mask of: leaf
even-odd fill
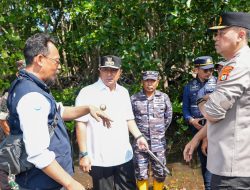
[[[190,8],[191,4],[191,0],[188,0],[186,3],[187,7]]]
[[[0,16],[0,22],[5,22],[5,18],[2,16]]]
[[[4,59],[8,57],[8,52],[6,50],[2,49],[1,54],[0,56]]]

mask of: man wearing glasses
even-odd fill
[[[213,75],[212,77],[214,66],[212,59],[210,56],[203,56],[196,58],[194,61],[195,68],[194,70],[196,74],[196,78],[192,79],[186,86],[185,84],[183,95],[183,115],[185,120],[188,124],[189,125],[193,135],[194,135],[205,125],[205,121],[203,116],[198,107],[196,104],[196,102],[199,90],[206,86],[206,93],[204,94],[210,93],[213,91],[216,85],[216,79]],[[197,151],[200,159],[202,172],[205,188],[207,190],[211,189],[210,188],[210,183],[211,175],[209,171],[207,170],[206,166],[207,158],[202,152],[201,148],[201,144],[200,144]]]

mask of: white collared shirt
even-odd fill
[[[48,117],[50,110],[50,104],[46,98],[41,94],[36,92],[32,92],[23,96],[19,101],[17,105],[17,112],[19,116],[21,130],[23,131],[23,138],[28,156],[28,161],[34,164],[37,168],[41,169],[47,166],[55,159],[55,155],[53,151],[48,150],[50,143],[50,138],[48,128]],[[61,113],[63,113],[63,109],[61,109]],[[59,106],[62,107],[62,104]]]
[[[132,110],[129,93],[126,89],[118,84],[116,84],[116,89],[112,91],[106,86],[104,84],[100,78],[97,82],[82,89],[76,99],[76,106],[85,105],[93,105],[99,108],[101,105],[105,105],[106,107],[105,113],[113,120],[111,128],[107,128],[103,126],[102,122],[98,122],[90,116],[90,114],[77,119],[77,121],[86,122],[87,126],[87,150],[92,161],[92,165],[97,166],[102,166],[106,167],[118,165],[125,163],[132,159],[133,155],[132,148],[129,141],[129,134],[127,122],[129,120],[133,120],[134,116]]]

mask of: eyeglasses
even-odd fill
[[[48,57],[48,56],[43,55],[44,57],[54,62],[59,65],[60,64],[62,63],[60,61],[57,57],[56,59]]]
[[[213,72],[215,70],[212,68],[208,69],[202,69],[204,73]]]

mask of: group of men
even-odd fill
[[[208,142],[207,149],[207,158],[206,169],[203,174],[209,173],[209,178],[204,174],[205,185],[206,189],[218,190],[239,189],[250,189],[250,169],[249,165],[250,161],[249,152],[250,116],[249,112],[250,104],[249,100],[250,94],[250,50],[248,45],[250,29],[250,14],[239,12],[226,12],[221,15],[217,26],[214,26],[208,29],[214,33],[215,48],[217,53],[221,55],[225,60],[224,65],[219,74],[215,88],[208,93],[204,90],[196,92],[200,87],[190,84],[190,88],[196,96],[196,105],[193,100],[190,108],[192,114],[190,117],[186,117],[187,122],[196,128],[196,133],[192,140],[186,146],[183,153],[185,161],[190,161],[195,148],[199,147],[201,141],[206,138]],[[202,126],[198,124],[202,115],[206,120],[206,125]],[[208,64],[200,64],[201,72],[209,72],[204,66]],[[198,116],[192,113],[195,109],[199,111]],[[211,83],[207,80],[207,89],[210,89]]]
[[[148,149],[152,150],[162,162],[166,163],[165,158],[166,141],[164,134],[172,119],[172,109],[170,101],[167,95],[159,91],[156,91],[159,81],[159,73],[155,71],[148,71],[144,72],[142,77],[143,89],[140,93],[134,95],[130,98],[128,91],[117,83],[121,73],[121,60],[118,56],[109,55],[101,58],[99,69],[99,78],[97,82],[82,89],[76,99],[76,106],[90,104],[98,107],[110,116],[112,120],[110,128],[104,128],[102,124],[97,122],[87,115],[77,119],[76,127],[77,135],[77,139],[80,151],[80,166],[85,172],[89,172],[93,180],[93,189],[98,190],[123,189],[131,190],[136,189],[136,178],[137,180],[137,186],[139,190],[144,190],[148,189],[148,181],[149,155],[144,151]],[[154,189],[163,189],[163,184],[166,174],[161,166],[153,161],[154,175]],[[133,157],[133,150],[129,140],[129,131],[134,137],[134,160]]]
[[[72,178],[73,168],[69,139],[63,121],[76,119],[77,140],[79,145],[79,166],[85,172],[89,172],[93,179],[93,190],[130,189],[148,190],[149,166],[151,164],[154,177],[154,190],[162,190],[166,174],[163,169],[158,163],[151,160],[146,150],[151,150],[162,163],[166,164],[165,152],[166,148],[165,132],[172,119],[172,107],[168,95],[156,90],[159,82],[159,73],[155,71],[145,71],[142,75],[142,81],[143,89],[138,93],[130,97],[128,91],[117,83],[121,74],[121,58],[111,55],[104,56],[100,59],[99,72],[99,78],[97,82],[82,89],[76,99],[76,107],[66,107],[55,101],[49,90],[49,84],[53,83],[61,66],[59,53],[53,38],[46,34],[40,33],[32,36],[25,42],[24,53],[26,68],[20,70],[17,78],[12,84],[9,91],[7,102],[9,114],[8,121],[10,128],[10,135],[22,134],[29,162],[35,164],[33,168],[16,176],[16,181],[19,185],[21,190],[42,189],[67,189],[82,190],[86,188]],[[207,161],[199,148],[198,150],[202,165],[202,172],[206,189],[246,189],[250,187],[250,178],[248,138],[250,119],[249,115],[250,77],[250,66],[246,63],[250,57],[250,51],[248,45],[248,38],[250,26],[250,14],[246,13],[227,12],[221,15],[219,25],[209,28],[214,32],[215,47],[217,52],[225,58],[224,66],[220,72],[218,79],[212,77],[213,62],[211,57],[207,56],[198,57],[194,62],[197,75],[184,89],[183,102],[183,112],[185,120],[189,123],[195,136],[186,146],[183,153],[185,161],[190,161],[194,150],[202,142],[208,142],[207,153]],[[48,126],[52,123],[55,114],[59,120],[54,131],[54,136],[50,137]],[[129,131],[134,137],[133,149],[129,140]]]
[[[63,121],[75,119],[77,139],[79,146],[79,164],[81,169],[92,176],[94,190],[126,189],[131,190],[135,189],[148,190],[148,173],[150,158],[146,151],[151,150],[162,163],[166,164],[165,152],[166,146],[165,131],[172,121],[172,107],[168,95],[156,90],[159,83],[159,73],[155,71],[144,71],[142,77],[143,88],[140,93],[136,94],[130,98],[128,91],[116,82],[120,79],[122,62],[119,57],[111,55],[101,57],[99,68],[99,78],[97,82],[82,89],[76,99],[76,107],[68,107],[56,102],[50,92],[49,87],[56,80],[56,75],[60,69],[60,56],[54,40],[51,36],[43,33],[32,35],[26,42],[24,49],[25,67],[19,70],[17,78],[12,84],[8,92],[7,102],[8,114],[6,110],[4,121],[10,128],[10,135],[22,134],[25,147],[28,156],[27,160],[35,166],[30,169],[15,176],[20,190],[43,189],[75,189],[85,189],[82,185],[71,177],[73,173],[73,165],[71,155],[71,149],[68,136]],[[163,189],[164,181],[167,174],[159,163],[152,161],[152,166],[154,177],[154,189]],[[52,125],[55,115],[58,119],[57,124],[51,137],[48,126]],[[130,143],[129,132],[134,136],[134,151]],[[9,188],[7,184],[0,184],[4,187]]]

